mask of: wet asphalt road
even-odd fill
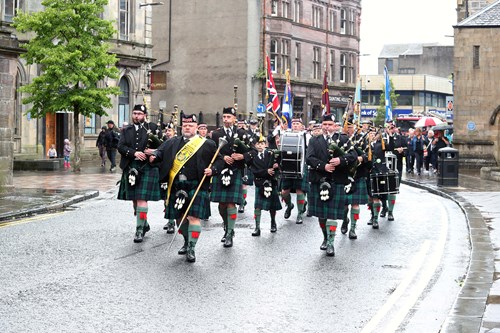
[[[16,224],[0,227],[0,332],[7,332],[238,332],[379,332],[384,331],[437,332],[455,299],[469,260],[469,246],[465,219],[456,204],[418,189],[403,186],[395,211],[396,221],[381,219],[379,231],[365,224],[369,217],[369,211],[363,205],[358,230],[358,240],[353,241],[338,232],[335,240],[336,256],[329,259],[319,248],[323,238],[315,218],[306,218],[303,225],[295,225],[296,210],[289,221],[282,219],[283,210],[278,213],[278,233],[270,234],[268,213],[263,213],[261,238],[252,237],[253,213],[249,205],[238,221],[234,247],[226,250],[220,242],[222,232],[216,206],[212,205],[212,217],[205,227],[196,248],[197,262],[189,265],[177,252],[182,243],[181,237],[177,237],[172,250],[166,252],[172,236],[163,231],[162,206],[161,202],[151,203],[149,218],[152,229],[142,244],[133,244],[134,219],[130,202],[118,201],[108,194],[75,206],[75,210],[21,220]]]

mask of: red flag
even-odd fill
[[[323,84],[322,91],[322,115],[329,115],[330,113],[330,109],[329,94],[327,78],[327,72],[325,71]]]
[[[273,113],[278,117],[281,117],[280,112],[280,103],[277,91],[275,86],[271,68],[269,56],[266,55],[267,69],[267,80],[266,84],[268,101],[267,105],[266,110]]]

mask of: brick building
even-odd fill
[[[154,42],[153,57],[157,59],[153,66],[153,71],[167,74],[166,90],[153,90],[152,97],[152,107],[158,109],[162,106],[168,115],[175,105],[187,113],[203,113],[203,120],[211,126],[217,125],[216,115],[222,108],[233,104],[236,96],[238,104],[238,110],[242,117],[247,117],[263,99],[263,72],[265,53],[270,56],[278,93],[283,95],[286,69],[290,69],[293,94],[293,111],[307,120],[320,117],[322,84],[324,71],[328,73],[332,112],[342,115],[349,96],[353,94],[359,66],[359,38],[361,6],[361,0],[338,1],[280,0],[252,1],[245,2],[225,0],[193,0],[186,2],[167,1],[165,5],[156,7],[153,18]]]

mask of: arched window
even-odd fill
[[[117,126],[121,126],[125,122],[129,122],[130,116],[129,112],[130,104],[130,87],[128,79],[126,77],[122,77],[120,81],[119,86],[121,91],[121,95],[119,96],[118,111],[118,122]]]

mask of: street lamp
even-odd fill
[[[141,8],[147,6],[151,6],[164,5],[164,3],[162,2],[151,2],[149,3],[139,3],[139,8]]]

